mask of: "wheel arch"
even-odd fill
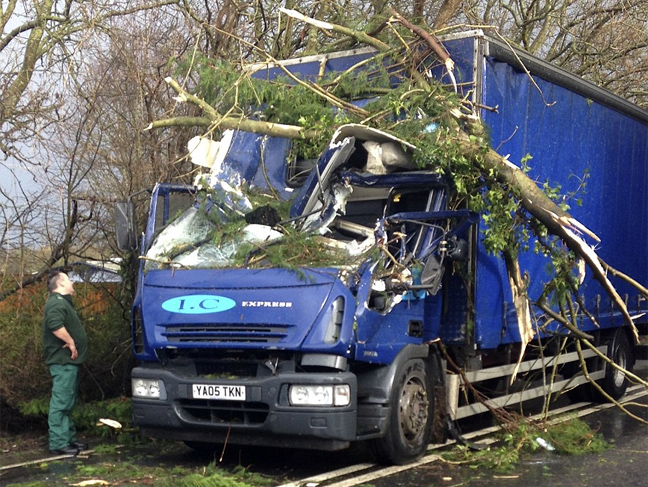
[[[418,358],[426,360],[429,366],[434,386],[445,386],[445,374],[440,352],[435,344],[430,345],[406,345],[391,364],[370,369],[358,374],[358,397],[363,403],[381,404],[388,405],[397,373],[407,361]]]
[[[433,386],[435,407],[432,428],[432,442],[441,443],[447,439],[448,431],[447,427],[448,423],[447,404],[445,380],[445,364],[441,352],[436,344],[430,345],[409,345],[402,350],[391,364],[372,368],[357,374],[358,378],[358,392],[359,420],[364,426],[359,436],[364,439],[376,438],[385,434],[388,427],[387,419],[390,415],[390,400],[397,375],[407,362],[414,359],[421,359],[426,361],[431,381]]]

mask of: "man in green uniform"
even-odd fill
[[[80,375],[80,366],[86,361],[88,350],[86,333],[73,306],[72,297],[74,293],[73,284],[65,272],[59,271],[51,274],[48,283],[50,295],[45,307],[43,326],[43,338],[45,361],[49,367],[53,382],[48,418],[49,430],[49,448],[52,453],[77,455],[79,451],[87,449],[89,445],[77,442],[76,431],[71,415],[76,402]]]

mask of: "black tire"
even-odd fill
[[[435,408],[433,382],[429,372],[427,362],[421,359],[408,360],[396,374],[390,397],[390,415],[386,435],[371,442],[372,449],[379,463],[401,465],[414,461],[422,456],[426,452],[433,430],[434,412]]]
[[[619,328],[615,332],[612,338],[607,345],[607,357],[620,367],[632,373],[634,362],[634,351],[625,328]],[[628,380],[624,372],[611,365],[606,363],[605,366],[605,377],[598,383],[605,392],[615,400],[620,398],[625,394],[628,384]],[[599,393],[597,399],[602,400],[607,399]]]
[[[607,345],[606,356],[612,360],[618,365],[628,371],[632,371],[634,364],[634,351],[625,328],[618,328],[600,341]],[[605,376],[596,383],[607,394],[615,400],[620,398],[625,394],[628,384],[627,378],[623,372],[608,364],[599,358],[590,358],[586,360],[589,373],[605,368]],[[604,402],[608,399],[592,384],[586,383],[566,393],[572,402]],[[577,374],[581,368],[576,364],[572,363],[566,365],[563,374],[567,377],[571,377]]]

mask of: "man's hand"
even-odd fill
[[[63,348],[69,348],[71,353],[71,359],[74,360],[78,357],[78,352],[74,341],[65,327],[62,327],[52,332],[55,336],[64,342]]]
[[[64,344],[62,348],[69,348],[71,352],[71,359],[73,360],[77,358],[78,356],[78,352],[75,345],[74,341],[71,342],[73,343],[68,343]]]

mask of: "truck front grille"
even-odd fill
[[[165,326],[162,335],[166,337],[169,344],[192,343],[278,343],[286,338],[290,327],[286,325],[267,324],[259,324],[242,326],[239,324],[234,325],[222,324],[199,324],[191,323],[193,324]]]
[[[230,423],[245,424],[262,424],[267,418],[269,409],[268,405],[257,402],[240,402],[209,400],[202,400],[184,399],[179,401],[180,407],[184,414],[194,421],[202,422],[212,424]]]
[[[258,362],[253,360],[232,359],[230,360],[224,359],[220,361],[201,359],[196,359],[195,364],[197,376],[212,376],[226,378],[241,378],[245,377],[250,378],[256,377],[259,366]]]

